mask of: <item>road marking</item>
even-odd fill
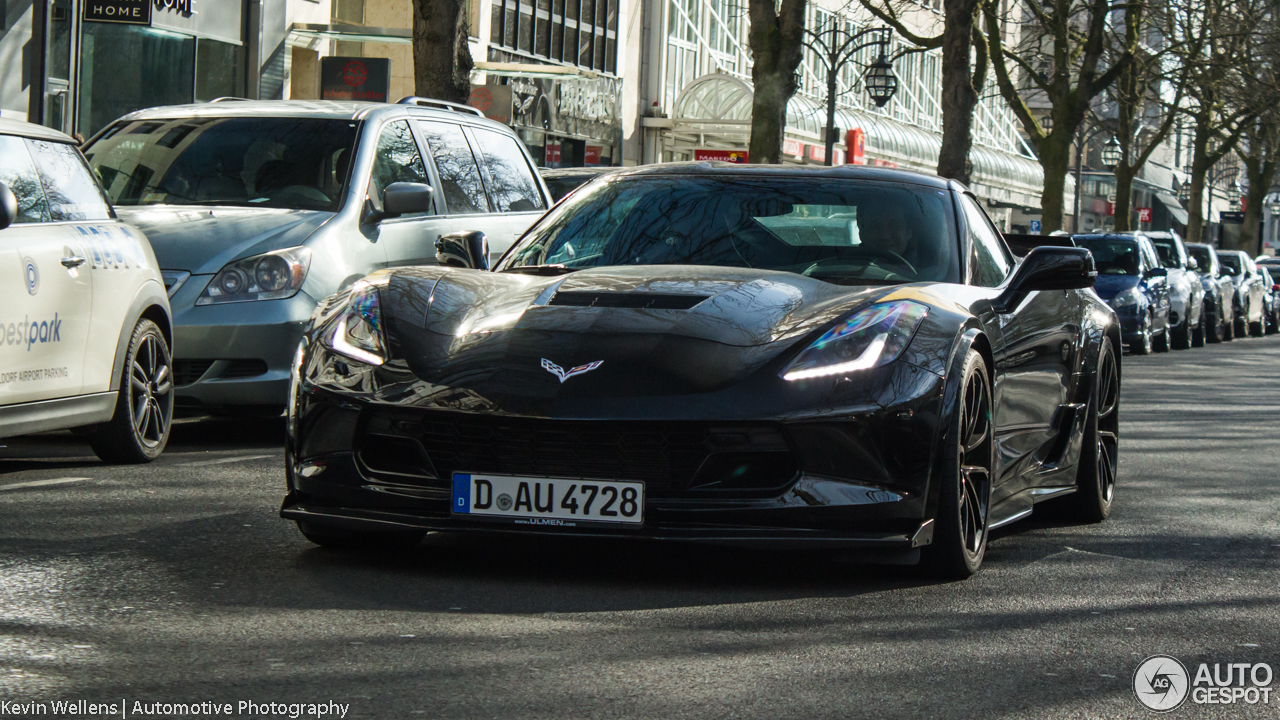
[[[88,477],[68,477],[61,478],[38,480],[11,484],[0,486],[0,491],[59,485],[73,483],[93,479]]]
[[[254,455],[250,456],[227,458],[216,460],[182,463],[175,466],[177,467],[193,467],[214,465],[263,459],[277,457],[273,455]]]

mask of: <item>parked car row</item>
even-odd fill
[[[1074,244],[1092,251],[1099,274],[1094,290],[1114,309],[1121,322],[1126,346],[1135,354],[1199,347],[1208,342],[1223,342],[1248,334],[1259,336],[1280,330],[1280,289],[1266,268],[1242,251],[1216,249],[1208,244],[1184,243],[1178,235],[1166,231],[1073,235]]]

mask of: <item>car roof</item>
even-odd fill
[[[75,140],[62,132],[36,124],[4,118],[0,118],[0,135],[19,136],[28,138],[55,142],[75,144]]]
[[[707,176],[738,177],[762,176],[783,177],[799,177],[817,179],[851,179],[909,183],[940,189],[952,188],[963,191],[965,186],[955,181],[929,174],[905,170],[851,165],[829,166],[813,166],[762,164],[744,164],[716,161],[691,161],[687,162],[661,163],[621,169],[615,174],[624,177],[702,175]]]
[[[502,129],[510,133],[509,127],[483,117],[479,112],[467,106],[419,98],[406,98],[405,102],[393,103],[328,101],[322,100],[272,100],[268,101],[227,99],[210,102],[154,107],[136,111],[121,118],[128,121],[151,120],[169,120],[184,118],[268,117],[362,120],[385,114],[401,115],[408,114],[441,119],[461,120]]]
[[[1073,240],[1083,238],[1132,240],[1135,241],[1141,239],[1148,238],[1145,234],[1129,232],[1114,232],[1110,233],[1086,233],[1076,234],[1072,236]]]
[[[546,179],[577,178],[590,178],[622,171],[625,168],[609,166],[599,167],[546,168],[538,168],[539,174]]]

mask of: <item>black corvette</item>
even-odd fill
[[[857,549],[872,562],[926,562],[940,576],[967,577],[982,563],[989,530],[1028,515],[1037,502],[1061,496],[1079,521],[1099,522],[1110,513],[1117,467],[1120,335],[1115,315],[1090,289],[1096,273],[1088,250],[1040,246],[1017,262],[975,199],[958,183],[906,172],[848,168],[805,169],[703,163],[653,166],[602,177],[550,211],[490,270],[483,235],[447,235],[437,243],[441,265],[378,272],[320,304],[298,352],[289,414],[287,494],[281,513],[317,544],[348,547],[415,543],[431,530],[610,536],[742,544],[773,548]]]

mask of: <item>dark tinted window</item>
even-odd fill
[[[224,118],[175,120],[148,123],[101,138],[85,151],[114,204],[237,205],[335,211],[340,207],[354,147],[356,123],[351,121],[296,118]]]
[[[397,121],[385,127],[379,137],[369,192],[371,196],[380,197],[382,190],[394,182],[429,183],[429,178],[407,121]]]
[[[39,177],[24,140],[18,137],[0,136],[0,179],[15,195],[18,205],[17,223],[47,222],[50,218],[44,190]]]
[[[1162,267],[1174,269],[1181,269],[1183,265],[1176,243],[1173,239],[1159,238],[1151,238],[1151,241],[1155,248],[1159,258],[1160,264]]]
[[[1002,241],[984,213],[967,195],[962,200],[971,241],[970,274],[970,282],[975,285],[987,287],[997,287],[1008,274],[1011,264],[1004,254]]]
[[[959,282],[959,261],[950,194],[914,185],[776,177],[752,178],[638,176],[602,183],[575,193],[539,222],[510,254],[501,269],[560,264],[569,269],[623,265],[692,264],[784,270],[842,284],[894,284],[913,280]]]
[[[1187,246],[1188,255],[1196,259],[1199,272],[1208,272],[1212,269],[1213,252],[1210,248],[1199,246]]]
[[[1218,253],[1219,261],[1221,265],[1232,270],[1237,276],[1241,271],[1241,263],[1239,255],[1233,252]]]
[[[477,127],[474,132],[484,163],[490,195],[498,212],[513,212],[532,211],[545,209],[545,205],[529,164],[514,137]]]
[[[418,126],[429,146],[440,178],[441,190],[444,194],[448,214],[472,214],[490,212],[479,170],[461,126],[448,123],[420,122]]]
[[[1139,246],[1135,240],[1127,239],[1114,239],[1083,236],[1076,236],[1074,239],[1077,245],[1090,250],[1093,255],[1097,271],[1103,275],[1139,275],[1141,264]]]
[[[28,146],[38,168],[48,202],[50,218],[55,221],[101,220],[111,218],[110,209],[92,174],[75,147],[69,144],[32,140],[28,140]]]

